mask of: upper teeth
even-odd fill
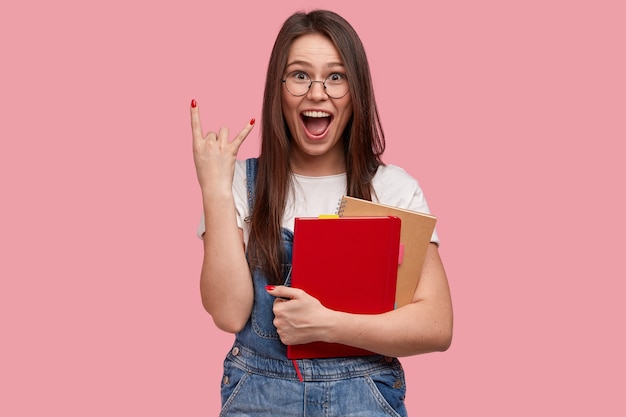
[[[318,118],[328,117],[332,116],[328,113],[320,111],[305,111],[304,110],[303,115],[307,117]]]

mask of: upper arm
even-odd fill
[[[452,305],[450,291],[447,276],[441,259],[439,254],[438,247],[435,243],[431,243],[428,247],[418,285],[413,297],[413,302],[425,302],[432,303],[441,314],[445,317],[449,317],[450,321],[452,320]]]
[[[201,291],[203,306],[212,317],[217,327],[228,332],[237,333],[244,327],[251,313],[253,304],[254,292],[250,272],[246,258],[243,237],[243,230],[238,228],[236,234],[231,236],[230,243],[222,241],[212,243],[208,233],[204,235],[205,250],[201,280]],[[210,247],[217,245],[217,249]]]

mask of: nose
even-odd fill
[[[309,97],[313,100],[323,100],[328,98],[328,96],[326,92],[325,85],[324,81],[311,81],[311,84],[308,93]],[[319,87],[316,87],[316,84],[319,84]]]

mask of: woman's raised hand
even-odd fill
[[[215,192],[221,190],[231,192],[235,164],[238,151],[243,142],[253,128],[256,119],[251,119],[249,123],[245,126],[233,140],[229,142],[229,130],[225,127],[220,128],[218,133],[211,131],[203,135],[198,108],[195,100],[192,100],[190,108],[193,144],[193,156],[199,183],[202,191]]]

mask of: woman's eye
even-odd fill
[[[309,78],[307,74],[302,72],[293,72],[292,74],[292,78],[293,78],[300,81],[304,80],[308,80],[308,78]]]
[[[345,79],[345,75],[340,73],[333,73],[327,78],[330,80],[334,82],[344,81]]]

